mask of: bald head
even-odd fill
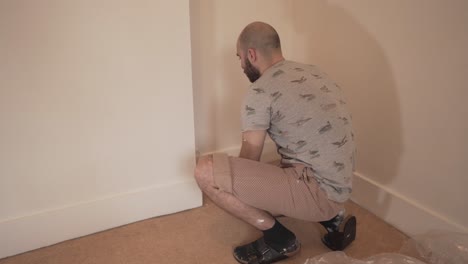
[[[259,52],[266,57],[270,57],[276,55],[281,55],[281,48],[280,39],[275,29],[271,26],[263,22],[253,22],[245,27],[241,33],[238,40],[240,48],[244,51],[251,48],[255,49]]]

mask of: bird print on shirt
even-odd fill
[[[275,123],[280,121],[284,119],[285,117],[279,110],[277,111],[276,111],[273,115],[271,119],[271,122]]]
[[[339,148],[346,144],[348,142],[346,134],[343,139],[341,141],[333,142],[332,144],[338,147]]]
[[[344,163],[342,163],[334,161],[334,162],[333,166],[337,169],[337,173],[338,172],[344,169],[345,167]]]
[[[256,93],[257,94],[265,93],[264,89],[260,88],[255,88],[253,89]]]
[[[306,101],[310,101],[316,98],[317,97],[313,94],[299,94],[299,95],[301,99],[305,99]]]
[[[319,129],[319,134],[322,134],[332,129],[332,126],[330,122],[328,120],[327,124]]]
[[[277,77],[282,74],[284,74],[284,71],[280,69],[278,70],[277,71],[273,73],[272,77]]]
[[[320,157],[319,151],[317,150],[313,150],[315,151],[309,151],[310,157],[312,159]]]
[[[300,79],[290,81],[293,83],[296,83],[301,84],[307,80],[303,75]]]
[[[307,142],[303,140],[301,140],[295,143],[296,145],[295,151],[297,152],[298,151],[306,145],[307,145]]]
[[[307,122],[311,120],[313,118],[304,118],[302,119],[301,119],[293,123],[290,124],[292,125],[296,125],[298,127],[302,126]]]
[[[278,91],[279,92],[275,92],[271,94],[272,99],[273,98],[272,102],[274,102],[278,100],[282,95],[282,93],[281,93]]]
[[[246,105],[245,109],[247,113],[247,115],[254,115],[256,113],[254,108],[250,107],[247,105]]]
[[[317,79],[322,79],[322,76],[317,74],[311,74],[311,76],[315,77]]]
[[[343,121],[344,125],[347,125],[349,123],[347,118],[345,117],[339,117],[339,119]]]
[[[326,93],[330,93],[331,92],[327,86],[323,86],[319,89],[323,92]]]

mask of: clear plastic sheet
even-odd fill
[[[373,256],[363,260],[354,259],[348,256],[343,252],[329,252],[309,259],[303,264],[468,264],[468,234],[460,233],[448,233],[432,232],[427,234],[413,237],[404,244],[399,253],[386,253]]]
[[[371,257],[364,260],[360,260],[352,258],[348,256],[343,252],[331,252],[323,254],[307,260],[304,264],[426,264],[426,263],[414,258],[407,256],[395,253],[389,253],[379,254]]]
[[[429,264],[468,264],[468,234],[461,233],[431,232],[424,235],[416,236],[413,238],[408,240],[401,249],[399,253],[414,257],[426,262]]]

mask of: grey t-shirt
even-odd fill
[[[315,178],[321,187],[327,194],[329,199],[339,202],[344,202],[349,198],[352,188],[352,175],[354,170],[355,146],[350,114],[340,87],[331,80],[315,66],[288,61],[282,61],[277,63],[264,72],[260,78],[249,87],[242,108],[242,131],[266,130],[271,138],[276,144],[283,163],[301,163],[311,168]]]

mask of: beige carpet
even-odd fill
[[[260,233],[224,212],[210,201],[206,199],[203,207],[171,215],[154,218],[87,236],[0,260],[0,264],[92,264],[121,264],[188,263],[192,264],[229,263],[236,263],[231,254],[233,247],[258,237]],[[353,203],[349,202],[346,209],[357,216],[358,228],[356,241],[349,247],[345,251],[348,255],[359,259],[380,253],[398,251],[407,237],[397,230]],[[320,225],[288,218],[280,218],[281,222],[294,231],[302,243],[302,251],[293,258],[280,263],[298,263],[302,264],[309,258],[329,251],[326,247],[322,245],[320,238],[323,231]]]

